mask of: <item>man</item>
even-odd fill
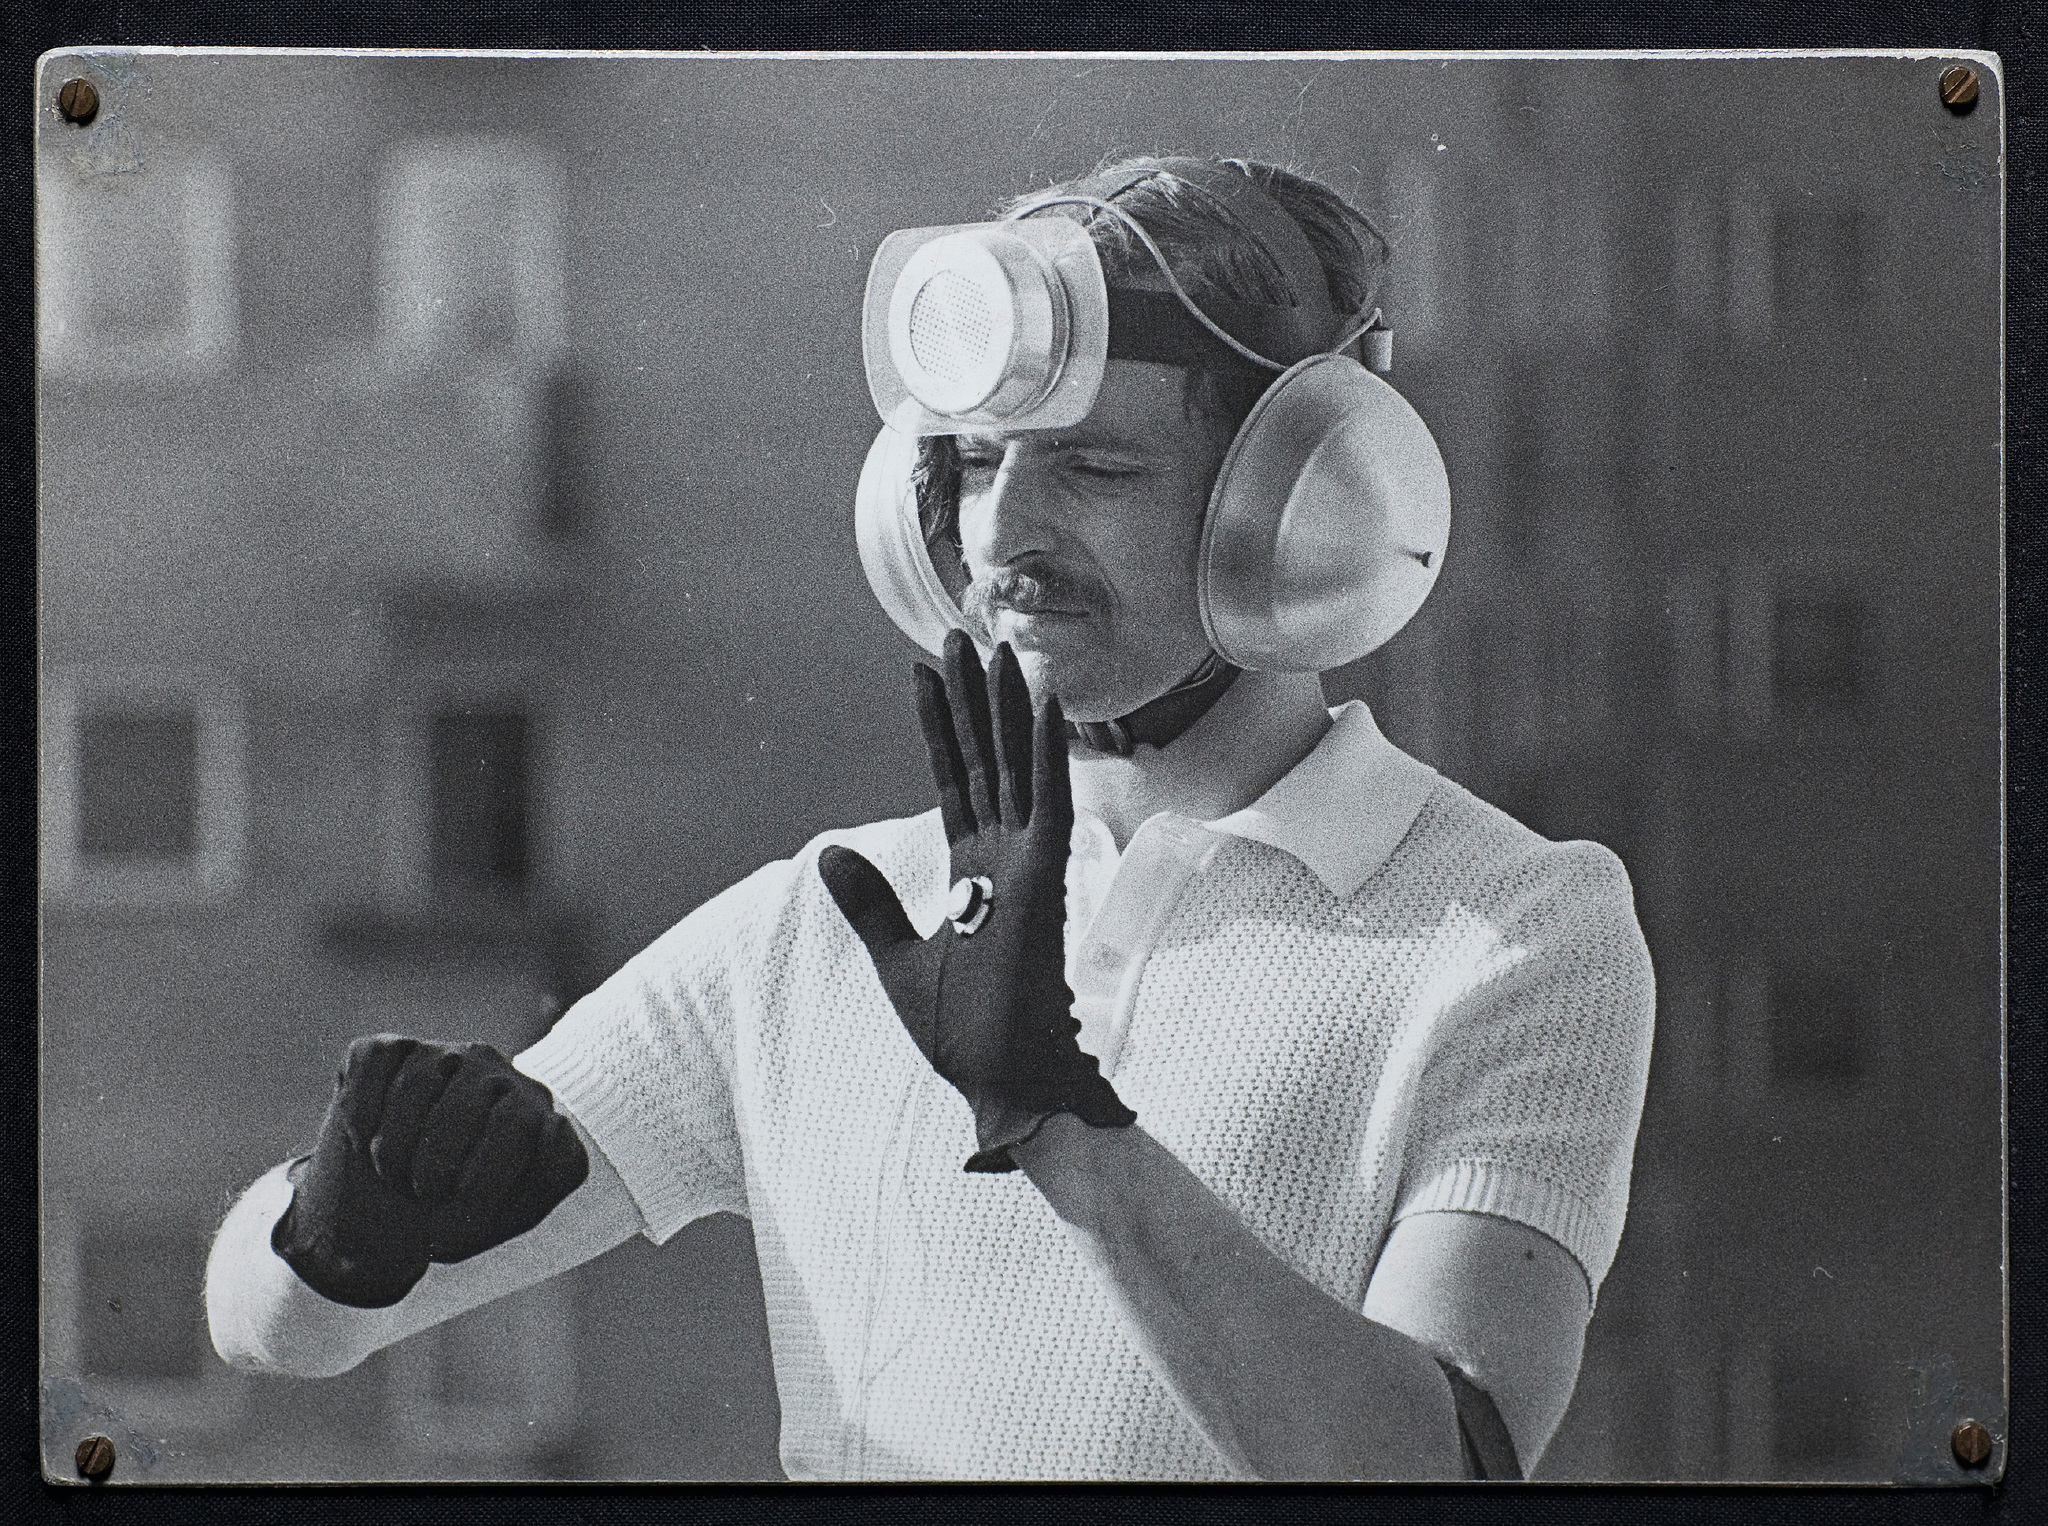
[[[927,421],[913,474],[931,570],[960,598],[942,675],[920,668],[917,701],[942,804],[934,814],[829,834],[693,911],[516,1060],[385,1036],[354,1045],[312,1154],[257,1181],[224,1222],[208,1272],[214,1342],[230,1362],[312,1376],[344,1370],[381,1345],[645,1234],[659,1242],[700,1214],[729,1209],[753,1221],[792,1477],[1452,1478],[1521,1476],[1538,1461],[1571,1396],[1593,1296],[1618,1243],[1649,1051],[1652,979],[1620,863],[1594,844],[1550,844],[1391,747],[1359,704],[1327,711],[1314,672],[1250,671],[1219,659],[1203,528],[1275,372],[1355,338],[1387,254],[1375,231],[1323,185],[1260,164],[1131,161],[1012,209],[1049,250],[1082,227],[1109,288],[1107,356],[1084,410],[1056,426]],[[1226,311],[1272,338],[1313,327],[1278,363],[1211,321]]]

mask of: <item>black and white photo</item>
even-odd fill
[[[43,1439],[48,1477],[104,1435],[116,1482],[411,1479],[1981,1481],[2004,1466],[2001,100],[1990,55],[459,55],[81,49],[42,60],[36,124],[42,735]]]

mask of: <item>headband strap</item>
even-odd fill
[[[1232,370],[1269,375],[1222,343],[1190,317],[1178,298],[1169,293],[1115,286],[1109,292],[1108,354],[1111,358],[1172,364],[1193,369]],[[1249,348],[1286,365],[1320,352],[1328,336],[1316,330],[1301,308],[1203,298],[1201,306],[1211,319]]]

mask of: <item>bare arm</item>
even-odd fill
[[[1437,1357],[1453,1361],[1493,1394],[1527,1467],[1540,1452],[1571,1394],[1586,1319],[1587,1292],[1576,1263],[1545,1237],[1509,1221],[1470,1214],[1423,1214],[1398,1226],[1382,1256],[1362,1315],[1313,1286],[1265,1247],[1227,1206],[1142,1128],[1096,1129],[1061,1114],[1013,1153],[1059,1215],[1147,1360],[1232,1468],[1251,1477],[1439,1479],[1464,1477],[1454,1404]]]
[[[1433,1356],[1408,1336],[1363,1317],[1315,1287],[1269,1251],[1199,1179],[1142,1128],[1097,1129],[1060,1114],[1012,1152],[1063,1221],[1149,1363],[1232,1468],[1246,1476],[1269,1479],[1444,1479],[1464,1476],[1454,1408],[1448,1383]]]
[[[575,1130],[589,1154],[589,1177],[533,1230],[458,1263],[435,1264],[403,1300],[386,1308],[358,1308],[333,1302],[310,1289],[272,1249],[271,1231],[293,1195],[285,1164],[272,1169],[243,1194],[220,1227],[207,1263],[206,1301],[214,1347],[230,1366],[309,1377],[331,1376],[352,1369],[374,1351],[439,1322],[570,1269],[623,1242],[643,1227],[640,1212],[614,1169],[578,1123]]]
[[[1396,1225],[1381,1253],[1364,1300],[1365,1317],[1408,1335],[1431,1353],[1463,1370],[1493,1401],[1512,1438],[1524,1477],[1533,1473],[1568,1406],[1576,1384],[1591,1307],[1586,1276],[1576,1260],[1549,1236],[1511,1220],[1466,1211],[1415,1214]]]

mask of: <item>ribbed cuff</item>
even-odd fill
[[[1580,1264],[1593,1299],[1612,1262],[1620,1236],[1620,1223],[1608,1224],[1604,1216],[1578,1196],[1541,1178],[1489,1159],[1458,1160],[1405,1193],[1393,1216],[1393,1223],[1416,1214],[1431,1212],[1472,1212],[1512,1220],[1540,1232],[1562,1246]]]

